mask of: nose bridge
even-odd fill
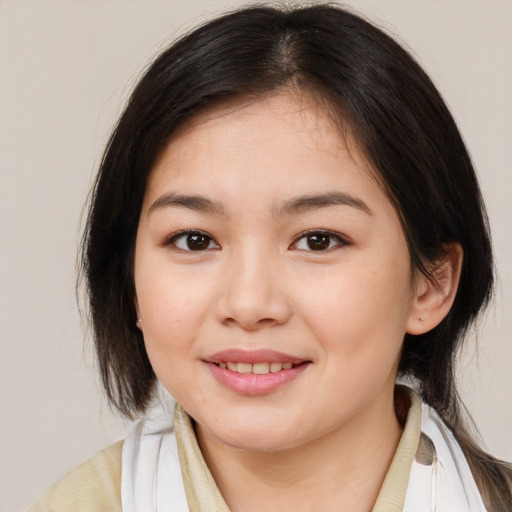
[[[266,326],[285,323],[291,314],[287,296],[282,285],[282,269],[278,252],[267,248],[255,241],[248,241],[240,247],[232,250],[225,263],[225,277],[222,281],[222,291],[218,306],[221,321],[225,323],[235,323],[248,330],[253,330]]]

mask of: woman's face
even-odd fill
[[[397,214],[354,146],[348,148],[328,118],[307,98],[281,94],[256,102],[231,105],[202,114],[175,136],[155,165],[148,182],[137,235],[135,259],[136,305],[150,361],[159,380],[198,424],[200,430],[230,446],[268,451],[296,447],[390,413],[393,406],[392,394],[402,340],[411,322],[416,276],[411,269],[409,253]]]

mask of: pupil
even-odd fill
[[[318,233],[316,234],[309,235],[307,240],[308,246],[311,250],[323,250],[329,247],[330,240],[328,235]]]
[[[199,234],[192,234],[187,237],[187,245],[190,250],[194,251],[207,249],[209,244],[209,240],[207,236]]]

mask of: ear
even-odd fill
[[[136,312],[136,318],[137,316],[136,324],[137,328],[142,331],[142,319],[139,305],[137,296],[135,293],[134,298],[134,304]]]
[[[459,243],[451,243],[444,246],[445,251],[442,259],[433,263],[430,276],[426,276],[417,269],[414,279],[415,289],[413,301],[406,326],[406,332],[415,335],[423,334],[435,328],[446,316],[452,307],[458,287],[463,259],[463,250]]]

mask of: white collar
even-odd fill
[[[433,409],[422,402],[421,427],[421,439],[420,444],[430,452],[422,464],[416,456],[412,466],[403,512],[485,512],[486,510],[476,484],[469,467],[460,447],[452,433]]]

